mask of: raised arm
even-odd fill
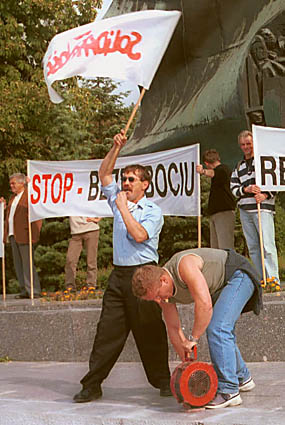
[[[116,161],[122,147],[126,144],[127,138],[126,138],[124,130],[121,130],[121,132],[114,136],[114,143],[111,149],[105,157],[101,164],[99,171],[99,177],[100,181],[103,186],[106,186],[112,182],[112,173],[115,166]]]

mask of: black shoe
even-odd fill
[[[160,396],[163,397],[168,397],[173,395],[171,390],[169,381],[165,382],[160,385]]]
[[[92,401],[98,399],[102,397],[102,392],[101,385],[97,385],[99,386],[97,388],[92,390],[92,389],[83,388],[82,390],[73,397],[74,402],[79,403],[83,403]]]

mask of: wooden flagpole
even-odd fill
[[[2,220],[1,224],[2,230],[1,235],[2,233],[2,238],[1,242],[3,251],[2,262],[2,279],[3,297],[3,301],[7,300],[6,299],[6,289],[5,270],[5,244],[3,243],[4,227],[4,204],[5,203],[1,202],[1,214]]]
[[[199,173],[197,173],[198,175],[198,200],[199,204],[198,209],[199,207],[198,221],[197,226],[198,224],[198,248],[201,248],[201,178]],[[200,162],[200,144],[198,144],[197,155],[197,164],[201,163]]]
[[[126,135],[129,128],[133,119],[134,118],[138,108],[141,102],[146,90],[147,89],[143,88],[140,94],[139,98],[136,103],[127,123],[124,130],[125,134]]]
[[[128,131],[132,121],[134,118],[138,108],[147,89],[143,88],[140,94],[139,98],[136,103],[130,116],[126,125],[124,129],[125,136],[127,137],[127,131]],[[120,149],[117,145],[115,151],[118,153]]]
[[[28,187],[28,224],[29,244],[29,253],[30,273],[30,278],[31,296],[31,300],[35,299],[34,298],[34,294],[33,275],[33,271],[32,244],[32,234],[30,218],[30,192]],[[29,180],[29,165],[29,160],[27,160],[27,176]]]
[[[5,269],[5,244],[3,243],[4,227],[4,204],[5,203],[1,202],[1,214],[2,220],[1,224],[2,232],[1,231],[2,238],[1,242],[3,251],[2,262],[2,290],[3,288],[2,296],[4,302],[6,299],[6,288]]]
[[[261,216],[261,212],[260,203],[257,203],[258,213],[258,220],[259,230],[260,248],[261,253],[262,269],[262,273],[264,285],[265,288],[267,282],[266,281],[266,277],[264,261],[264,253],[263,238],[262,231]]]
[[[201,248],[201,215],[199,215],[198,218],[198,248]]]
[[[3,246],[2,266],[2,283],[3,294],[2,296],[4,302],[6,299],[6,288],[5,271],[5,249]]]

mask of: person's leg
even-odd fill
[[[20,254],[22,262],[23,272],[23,273],[25,288],[28,294],[31,295],[31,290],[30,267],[30,252],[29,245],[27,244],[18,244]],[[34,262],[34,247],[32,247],[32,259],[33,281],[33,292],[34,296],[39,296],[41,292],[41,288],[37,271]]]
[[[218,244],[218,249],[234,249],[234,239],[235,217],[235,211],[223,211],[215,214],[215,227],[217,236]]]
[[[84,236],[84,242],[86,251],[87,261],[87,274],[86,283],[89,285],[96,286],[97,280],[97,254],[99,235],[99,230],[95,230],[95,231],[85,233]]]
[[[237,378],[238,376],[239,385],[247,381],[250,377],[251,376],[249,371],[242,357],[239,349],[237,345],[235,346],[236,350],[236,366],[237,364],[236,370]]]
[[[240,210],[240,220],[242,225],[243,231],[247,244],[249,252],[250,257],[258,273],[260,278],[262,277],[262,265],[260,247],[259,234],[258,225],[258,221],[256,221],[257,213],[250,213],[241,209]]]
[[[76,281],[75,283],[76,275],[76,271],[78,262],[82,249],[82,237],[79,233],[78,235],[72,235],[71,239],[70,239],[66,258],[65,271],[65,281],[66,287],[71,285],[73,289],[76,290]]]
[[[216,230],[215,223],[216,214],[212,214],[214,215],[211,215],[209,221],[210,219],[210,247],[213,248],[219,248],[218,243],[218,239]]]
[[[20,288],[20,292],[22,296],[27,296],[29,295],[27,291],[26,291],[24,278],[22,261],[19,248],[18,245],[15,240],[14,236],[9,236],[9,240],[11,244],[12,253],[14,266],[17,278]]]
[[[130,330],[128,324],[125,312],[121,281],[122,276],[117,270],[113,270],[109,278],[108,285],[103,298],[102,310],[96,333],[92,351],[89,360],[89,372],[82,378],[81,382],[83,389],[88,388],[90,389],[98,387],[101,383],[108,375],[119,356],[123,348]]]
[[[131,282],[133,271],[125,277],[125,284],[124,288],[125,292],[126,307],[128,318],[131,328],[143,365],[149,383],[156,388],[161,388],[161,395],[171,395],[169,394],[163,394],[163,388],[169,389],[170,373],[168,361],[168,345],[166,328],[161,314],[161,310],[158,305],[154,302],[140,300],[133,295],[132,291]]]
[[[207,335],[211,359],[218,377],[218,393],[234,394],[239,392],[239,382],[247,378],[249,374],[248,370],[240,354],[236,345],[235,330],[235,325],[245,305],[252,295],[254,291],[254,285],[248,275],[238,270],[234,274],[222,291],[214,307],[211,321],[207,329]]]
[[[275,241],[275,233],[274,218],[273,214],[269,212],[261,211],[261,221],[262,231],[264,250],[264,261],[266,272],[267,277],[272,278],[274,277],[279,284],[280,282],[279,277],[278,262],[278,258],[276,246]]]

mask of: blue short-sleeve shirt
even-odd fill
[[[113,212],[114,217],[113,232],[113,261],[114,265],[123,266],[130,266],[148,263],[153,261],[157,263],[158,261],[158,255],[157,251],[159,239],[159,234],[163,225],[163,218],[161,210],[157,205],[147,199],[145,196],[141,199],[140,199],[131,212],[135,220],[141,224],[144,227],[148,234],[148,239],[141,243],[136,242],[133,238],[127,231],[126,227],[119,210],[115,203],[117,195],[121,190],[114,180],[109,185],[101,187],[103,193],[107,198],[109,204]]]

